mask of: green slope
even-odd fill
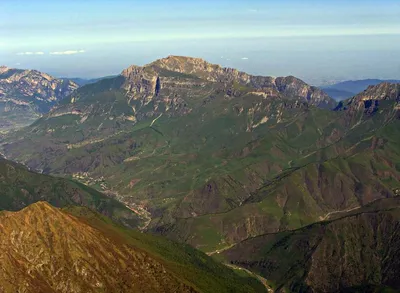
[[[159,233],[193,244],[206,251],[215,251],[229,246],[239,241],[265,233],[270,233],[298,228],[326,218],[330,213],[359,207],[377,199],[392,197],[396,195],[400,189],[400,171],[399,167],[400,157],[400,143],[399,120],[389,113],[387,122],[382,121],[383,117],[378,115],[367,119],[335,143],[311,153],[303,158],[292,161],[293,167],[270,179],[268,177],[258,190],[250,193],[240,206],[234,207],[227,211],[211,213],[194,217],[177,217],[176,222],[172,224],[168,223],[155,229]],[[222,181],[214,183],[213,189],[227,183],[232,187],[232,182]],[[193,198],[190,203],[197,202]],[[216,197],[215,191],[212,195]]]

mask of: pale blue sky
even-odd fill
[[[138,1],[118,0],[54,1],[1,0],[0,5],[0,63],[13,67],[36,68],[56,75],[94,77],[117,73],[131,64],[141,65],[170,54],[195,56],[228,66],[233,66],[251,73],[276,76],[293,74],[313,83],[320,83],[325,80],[374,77],[379,78],[400,78],[400,0],[371,1],[315,0],[250,0],[244,1],[208,0],[188,1],[178,0],[164,1],[158,0]]]

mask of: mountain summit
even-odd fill
[[[260,76],[254,76],[237,70],[232,68],[225,68],[215,64],[212,64],[202,59],[198,58],[179,56],[169,56],[155,61],[143,67],[131,66],[122,72],[123,76],[132,78],[136,74],[143,71],[150,74],[152,82],[158,78],[173,72],[188,75],[185,77],[193,76],[206,81],[217,83],[232,84],[237,83],[250,89],[254,89],[259,94],[263,94],[267,96],[282,94],[287,97],[296,98],[300,98],[312,105],[324,108],[334,108],[335,102],[319,89],[308,85],[299,79],[292,76],[286,77],[277,77],[279,78]]]

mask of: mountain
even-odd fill
[[[226,261],[253,271],[265,277],[277,292],[398,292],[400,285],[398,277],[400,270],[400,264],[398,257],[400,250],[400,197],[379,200],[359,209],[339,214],[332,214],[332,219],[314,224],[297,230],[263,235],[244,241],[221,254]]]
[[[265,292],[261,283],[249,277],[240,277],[231,270],[192,248],[125,229],[114,224],[106,218],[85,208],[72,207],[65,210],[60,210],[44,202],[37,202],[18,212],[0,212],[0,243],[2,250],[0,257],[0,291],[5,292],[171,292]]]
[[[256,77],[208,63],[200,59],[181,57],[168,57],[142,67],[133,66],[123,71],[122,75],[80,88],[48,114],[29,127],[4,137],[1,148],[6,155],[23,163],[34,169],[61,176],[72,176],[84,183],[114,195],[116,199],[133,208],[140,209],[142,216],[141,229],[192,245],[210,254],[214,254],[246,239],[260,235],[301,228],[321,220],[331,213],[358,207],[378,199],[394,197],[399,186],[400,170],[398,84],[380,84],[354,99],[343,102],[332,111],[324,107],[332,102],[327,95],[293,77],[284,78]],[[101,179],[102,185],[94,183]]]
[[[320,88],[324,91],[331,97],[338,101],[344,100],[352,97],[365,90],[370,86],[377,85],[384,82],[395,83],[400,83],[400,80],[390,80],[368,79],[363,80],[354,80],[341,82],[336,84],[322,87]]]
[[[85,206],[95,210],[129,227],[136,228],[139,222],[138,216],[128,208],[116,200],[108,197],[97,191],[80,183],[66,179],[53,177],[33,172],[29,170],[25,167],[16,163],[0,158],[0,210],[16,211],[21,209],[30,204],[40,201],[47,201],[53,205],[59,207],[64,207],[72,205],[76,205]]]
[[[44,73],[39,72],[35,70],[26,70],[14,69],[2,66],[0,68],[0,111],[1,115],[0,122],[0,130],[5,130],[22,127],[28,125],[38,118],[43,114],[48,112],[55,104],[78,88],[78,85],[70,81],[65,81],[54,78]]]

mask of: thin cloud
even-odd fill
[[[83,53],[87,52],[84,50],[68,50],[66,51],[62,51],[50,52],[50,55],[71,55]]]
[[[44,52],[20,52],[18,53],[16,54],[18,55],[44,55]]]
[[[242,57],[241,60],[248,60],[250,58],[246,57]]]

